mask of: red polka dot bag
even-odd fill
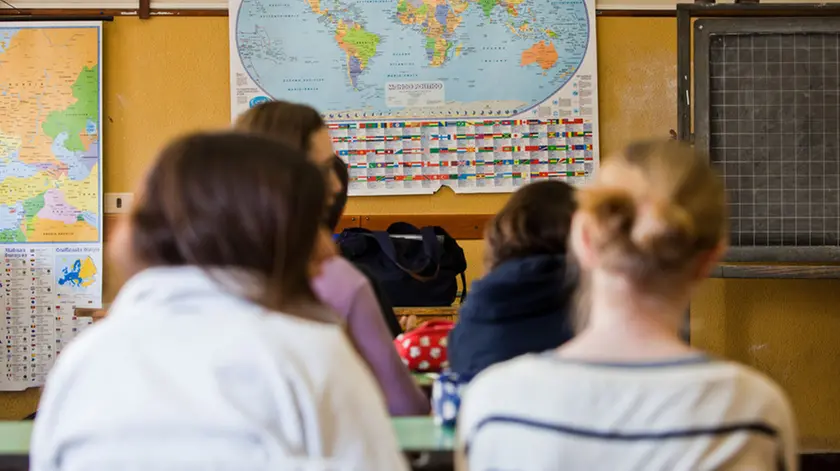
[[[400,356],[409,369],[415,372],[439,372],[448,366],[447,357],[447,340],[449,333],[454,327],[454,322],[441,320],[425,322],[411,331],[401,334],[393,341]]]

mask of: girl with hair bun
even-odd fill
[[[725,251],[728,227],[723,185],[709,166],[706,158],[683,144],[671,141],[635,143],[604,163],[594,184],[577,192],[578,207],[572,222],[570,245],[581,270],[577,337],[554,351],[521,357],[489,368],[470,383],[459,415],[460,469],[583,470],[796,470],[798,466],[793,414],[783,391],[767,377],[740,364],[714,359],[680,341],[679,325],[691,296]]]

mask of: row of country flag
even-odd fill
[[[384,176],[361,176],[350,179],[355,182],[374,182],[425,181],[448,180],[487,180],[510,179],[522,179],[528,177],[535,179],[540,178],[587,177],[586,172],[580,171],[568,172],[532,172],[528,173],[518,172],[491,173],[485,174],[451,174],[429,175],[406,175]]]
[[[585,124],[585,120],[581,118],[576,118],[572,119],[551,119],[545,120],[533,119],[511,120],[469,120],[447,121],[404,121],[370,122],[328,123],[328,128],[333,130],[340,129],[365,129],[388,128],[406,128],[419,127],[423,128],[436,127],[445,127],[454,126],[458,127],[477,126],[521,126],[525,125],[532,126],[581,124]]]
[[[31,312],[29,313],[32,315],[47,315],[51,314],[52,306],[28,306]],[[25,310],[27,307],[12,308],[14,307],[6,307],[6,316],[17,315],[29,315],[24,312],[19,312],[16,314],[11,311]],[[61,306],[56,306],[56,309],[61,309]]]
[[[546,165],[569,164],[583,164],[587,162],[593,162],[593,157],[579,157],[577,158],[555,159],[542,160],[536,159],[498,159],[482,161],[474,160],[433,162],[423,161],[395,162],[353,162],[347,165],[349,169],[361,169],[394,168],[407,167],[411,168],[444,167],[468,167],[498,165]]]
[[[580,151],[593,151],[593,145],[589,144],[583,144],[579,145],[566,145],[562,146],[550,145],[527,146],[475,147],[439,148],[433,148],[425,149],[421,148],[399,149],[340,149],[335,152],[340,156],[347,156],[384,155],[435,154],[444,154],[455,153],[459,154],[470,153],[508,153],[531,152],[557,152]]]
[[[541,132],[519,133],[504,132],[464,134],[432,134],[425,136],[420,134],[404,135],[352,136],[332,136],[333,143],[358,142],[384,142],[407,141],[419,141],[425,139],[430,141],[453,140],[525,139],[562,138],[591,138],[593,134],[592,131],[576,131],[572,132]]]

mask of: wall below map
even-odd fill
[[[160,146],[173,137],[191,130],[226,127],[229,121],[228,48],[227,18],[188,18],[118,19],[104,27],[104,165],[105,191],[114,192],[133,191]],[[803,444],[810,449],[840,449],[840,376],[835,369],[840,356],[840,314],[840,283],[828,281],[757,281],[711,280],[698,292],[692,311],[694,343],[718,355],[749,363],[778,380],[791,395],[799,421]],[[603,18],[598,19],[600,118],[602,155],[607,156],[630,139],[666,135],[675,125],[676,24],[673,18]],[[503,195],[455,195],[446,189],[434,196],[353,198],[347,211],[354,214],[485,214],[498,210],[507,198]],[[39,392],[0,393],[0,419],[21,418],[34,410]],[[463,243],[470,266],[470,279],[481,274],[482,242],[470,241]],[[120,282],[106,264],[105,297],[111,300]]]

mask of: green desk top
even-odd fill
[[[440,427],[434,424],[434,419],[430,416],[424,417],[400,417],[391,419],[396,432],[401,449],[408,452],[415,451],[419,452],[424,451],[453,451],[455,444],[455,434],[454,429],[449,429]]]
[[[13,422],[0,422],[0,455],[28,455],[29,451],[30,441],[33,425],[33,421],[19,421]]]
[[[422,387],[431,388],[437,375],[428,373],[412,373],[414,380],[418,386]]]
[[[433,417],[407,417],[393,418],[392,423],[395,429],[401,449],[405,451],[451,451],[454,447],[455,437],[454,430],[441,428],[435,425]],[[0,422],[0,455],[25,455],[29,454],[30,439],[33,425],[33,421],[19,421],[15,422]]]

